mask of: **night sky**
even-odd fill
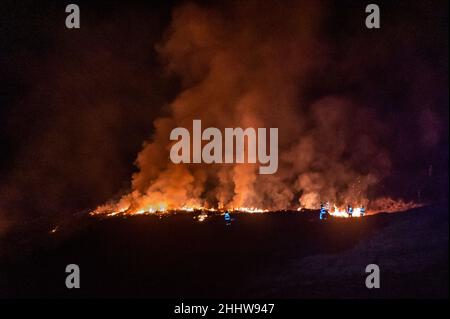
[[[206,8],[219,15],[227,35],[223,37],[237,47],[240,42],[231,36],[242,30],[260,30],[261,38],[250,38],[256,49],[260,43],[277,45],[276,38],[297,39],[289,24],[280,19],[296,2],[286,2],[286,8],[270,11],[270,3],[258,9],[258,2],[248,2],[242,10],[233,2],[197,1],[193,10],[183,1],[146,2],[124,1],[76,1],[81,10],[81,29],[68,31],[64,26],[66,1],[16,1],[2,0],[0,5],[0,141],[2,149],[0,163],[0,232],[16,224],[41,218],[59,219],[78,211],[91,209],[130,190],[132,173],[145,172],[143,164],[133,165],[145,141],[151,139],[155,131],[153,120],[171,115],[171,103],[185,90],[204,80],[194,71],[182,69],[194,65],[190,57],[180,56],[175,44],[177,32],[182,35],[183,26],[172,25],[174,9],[189,21],[195,21],[195,14]],[[369,144],[374,148],[367,157],[353,158],[353,152],[364,152],[364,147],[343,150],[340,158],[353,165],[351,171],[364,174],[373,169],[380,177],[376,184],[368,188],[368,197],[387,196],[417,201],[419,189],[422,201],[434,202],[448,198],[448,1],[377,1],[381,9],[381,30],[367,30],[364,25],[366,3],[359,1],[326,1],[315,9],[312,22],[305,22],[306,43],[314,43],[314,50],[310,51],[300,48],[299,60],[308,60],[306,69],[290,64],[281,73],[290,77],[288,83],[301,89],[292,99],[308,120],[313,113],[310,107],[337,98],[351,101],[351,106],[337,116],[343,125],[368,127]],[[389,157],[389,164],[366,162],[378,148]],[[280,60],[295,61],[295,57],[284,55],[284,42],[280,46]],[[207,15],[207,25],[214,25],[215,18]],[[242,44],[244,57],[251,46]],[[251,61],[236,59],[248,68]],[[359,118],[356,111],[364,108],[365,115]],[[321,135],[312,126],[310,136]],[[170,73],[170,63],[180,63]],[[228,48],[218,37],[218,46]],[[274,101],[279,97],[274,83]],[[138,179],[136,188],[142,188],[142,182]]]

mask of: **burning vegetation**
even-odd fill
[[[168,208],[168,204],[161,203],[156,206],[152,206],[135,210],[131,207],[121,207],[116,203],[99,206],[96,210],[89,213],[93,216],[105,216],[109,217],[118,216],[158,215],[160,216],[178,212],[189,213],[197,213],[195,217],[199,222],[203,222],[210,214],[219,214],[223,215],[225,212],[244,213],[263,213],[274,212],[267,209],[252,207],[210,208],[202,206],[185,206],[178,208]],[[374,214],[380,212],[399,212],[422,206],[413,202],[405,202],[401,200],[396,201],[389,198],[385,198],[377,201],[377,206],[374,205],[372,209],[368,210],[363,206],[359,206],[354,208],[349,205],[347,208],[338,208],[335,203],[331,205],[327,202],[325,205],[321,205],[321,220],[322,218],[322,209],[325,210],[326,214],[333,217],[349,218],[358,217],[362,217],[368,214]],[[294,211],[293,209],[284,209],[277,212]],[[295,210],[299,212],[304,210],[301,206]]]

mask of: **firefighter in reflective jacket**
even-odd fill
[[[363,206],[361,206],[360,211],[361,216],[364,216],[365,214],[365,207]]]
[[[328,213],[324,205],[322,204],[321,203],[320,212],[320,216],[319,216],[321,220],[326,219],[327,217],[327,213]]]
[[[224,218],[227,225],[230,225],[231,223],[231,217],[229,212],[227,210],[224,215]]]
[[[350,218],[351,216],[352,218],[353,213],[353,209],[351,205],[348,205],[347,212]]]

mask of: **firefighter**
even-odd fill
[[[365,207],[363,206],[361,206],[360,211],[361,216],[364,216],[365,214]]]
[[[231,217],[229,212],[227,210],[224,215],[224,220],[225,218],[226,225],[230,225],[231,223]]]
[[[327,213],[328,213],[326,208],[325,208],[324,204],[321,204],[320,209],[320,216],[319,216],[321,220],[322,220],[327,218]]]
[[[352,218],[353,213],[353,209],[351,205],[348,205],[347,212],[350,218],[351,216]]]

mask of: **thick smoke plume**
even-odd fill
[[[176,9],[165,41],[156,48],[167,65],[167,71],[181,77],[183,89],[170,106],[170,116],[155,120],[155,134],[144,146],[136,161],[139,171],[133,177],[132,186],[134,191],[119,202],[117,209],[147,210],[162,207],[174,209],[190,206],[235,208],[240,207],[259,207],[276,210],[301,206],[313,209],[326,200],[341,204],[347,203],[368,205],[367,190],[390,171],[390,161],[388,153],[380,140],[385,126],[370,109],[344,96],[336,95],[323,96],[309,103],[304,97],[305,85],[317,67],[328,62],[325,47],[321,44],[318,32],[322,21],[322,7],[310,1],[304,5],[286,6],[248,2],[221,10],[207,9],[191,4]],[[255,127],[279,127],[279,170],[272,176],[259,175],[255,164],[172,164],[169,159],[170,142],[169,137],[170,131],[177,126],[191,129],[193,119],[202,119],[202,127]],[[271,15],[259,15],[262,10]]]

